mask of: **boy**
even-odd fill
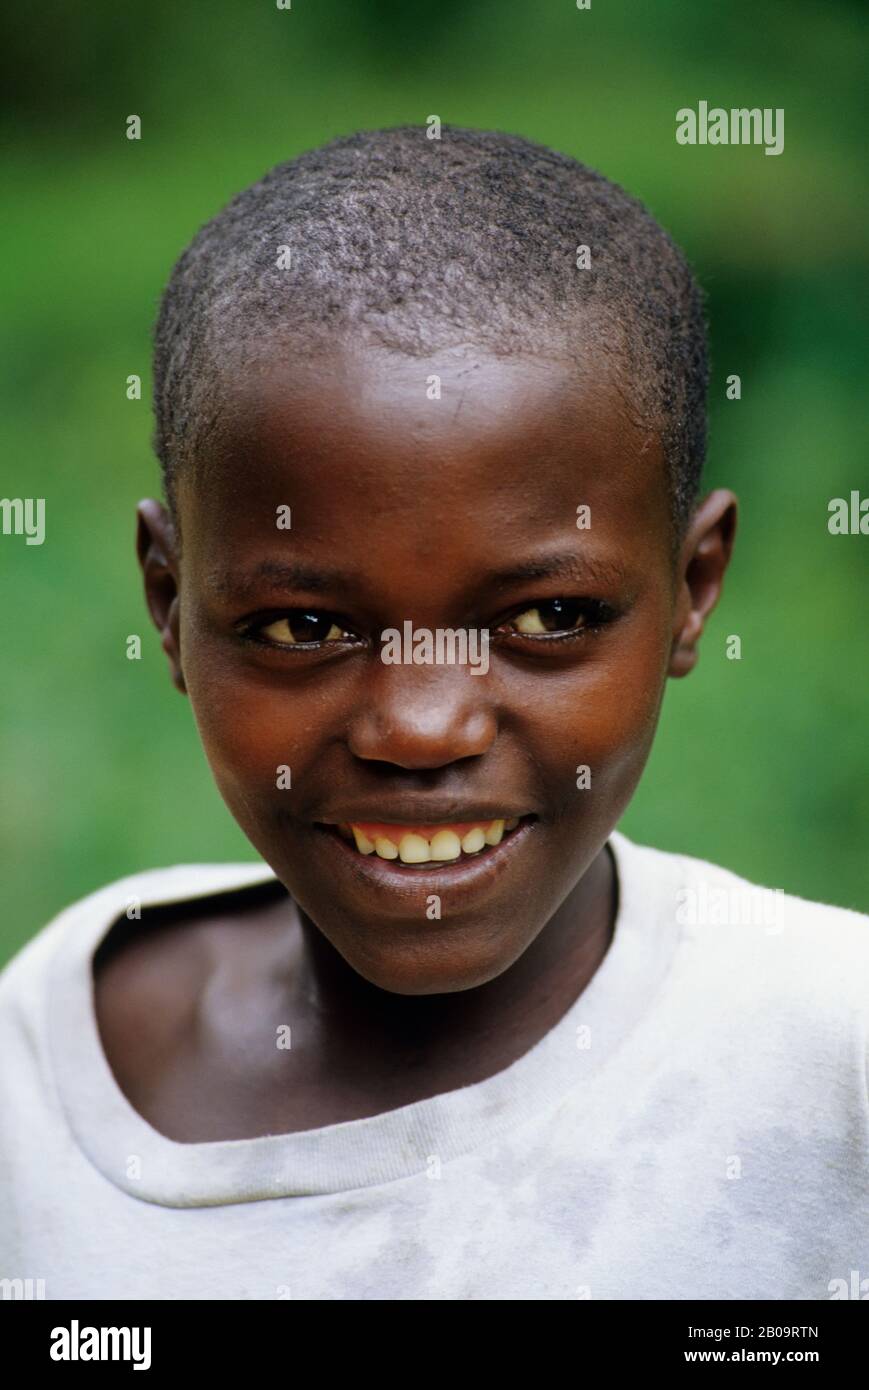
[[[155,347],[156,441],[167,501],[139,504],[137,544],[148,604],[177,689],[187,693],[220,793],[265,864],[177,866],[117,881],[60,914],[6,969],[0,987],[3,1276],[45,1278],[47,1298],[368,1299],[825,1299],[856,1270],[867,1279],[867,920],[855,913],[767,893],[705,862],[635,846],[615,830],[650,752],[666,679],[690,672],[734,543],[735,497],[723,489],[697,500],[705,443],[706,349],[701,297],[682,255],[637,201],[577,162],[513,136],[445,127],[440,142],[411,127],[352,135],[277,168],[207,223],[178,262],[160,308]]]

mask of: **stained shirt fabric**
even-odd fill
[[[593,979],[553,1028],[517,1061],[485,1080],[373,1116],[300,1132],[217,1142],[177,1143],[154,1129],[120,1091],[102,1047],[94,1007],[93,954],[133,899],[146,907],[204,899],[276,879],[266,864],[191,864],[150,871],[117,880],[69,907],[39,932],[0,973],[0,1283],[9,1297],[29,1279],[50,1299],[401,1300],[829,1299],[869,1278],[869,917],[756,887],[716,865],[642,846],[615,831],[610,840],[619,887],[613,940]]]

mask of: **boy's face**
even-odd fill
[[[716,599],[732,535],[732,498],[723,493],[706,500],[674,566],[663,456],[658,439],[628,421],[623,399],[601,365],[583,381],[568,361],[492,357],[468,347],[422,359],[367,349],[286,361],[266,375],[238,383],[225,405],[220,443],[194,476],[181,474],[178,497],[184,556],[175,555],[171,527],[158,503],[141,504],[139,545],[151,606],[179,687],[188,691],[209,763],[232,815],[305,912],[357,972],[377,986],[406,995],[464,990],[496,977],[520,957],[595,860],[632,796],[650,750],[667,675],[689,670],[704,615]],[[412,866],[358,850],[335,827],[361,826],[368,842],[413,833],[448,850],[474,826],[520,818],[499,843],[453,860]],[[431,633],[471,629],[480,641],[465,664],[384,663],[383,629],[405,629]]]

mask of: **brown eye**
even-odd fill
[[[507,624],[508,629],[512,626],[515,631],[528,635],[565,632],[581,628],[586,625],[587,617],[584,605],[578,600],[553,599],[538,604],[520,613]]]
[[[257,630],[258,634],[267,640],[281,645],[292,645],[334,641],[344,639],[349,635],[346,629],[336,622],[333,614],[302,610],[294,610],[267,624],[260,626]]]

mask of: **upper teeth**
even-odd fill
[[[461,835],[449,826],[439,829],[429,837],[413,830],[391,836],[377,835],[372,839],[358,825],[349,826],[357,848],[364,855],[375,853],[378,857],[388,860],[398,859],[407,864],[417,864],[458,859],[461,853],[476,854],[486,845],[495,846],[499,844],[505,832],[514,829],[518,824],[518,818],[498,819],[475,826]]]

